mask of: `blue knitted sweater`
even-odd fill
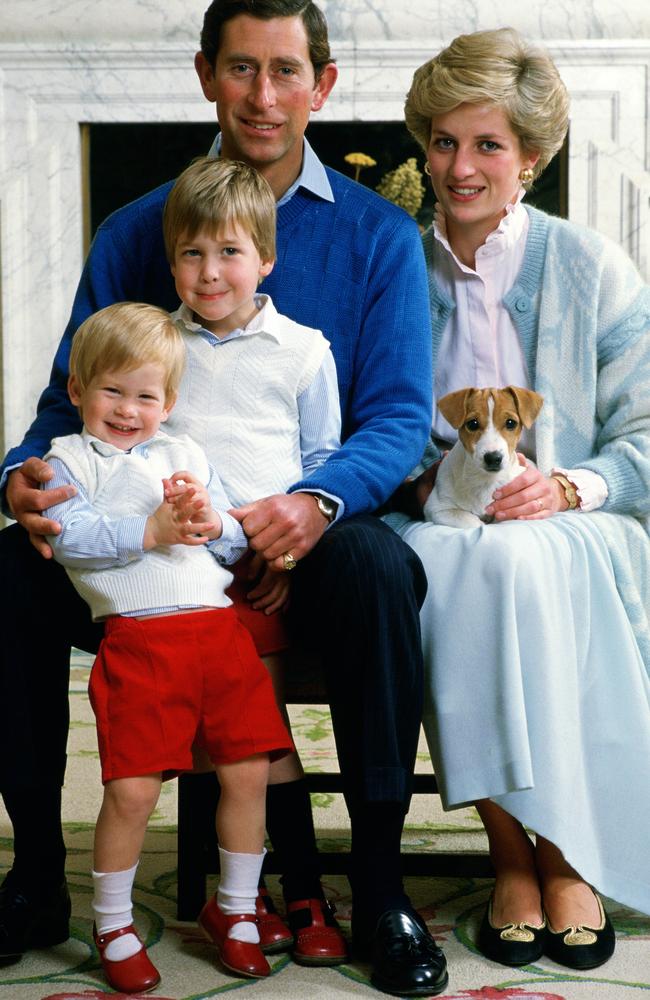
[[[326,169],[335,201],[328,202],[300,188],[277,212],[277,266],[259,289],[270,294],[278,310],[304,325],[322,330],[331,344],[337,368],[343,423],[343,447],[309,478],[309,486],[337,496],[345,502],[345,516],[377,508],[417,462],[430,429],[432,400],[430,322],[426,275],[420,237],[415,223],[402,211],[369,190],[334,171]],[[144,301],[174,310],[179,304],[162,243],[161,216],[171,181],[114,213],[98,229],[79,284],[69,323],[56,354],[49,384],[40,399],[36,418],[21,444],[9,452],[2,465],[16,465],[31,455],[43,456],[53,437],[78,432],[81,424],[66,391],[70,343],[75,330],[89,314],[115,301]]]

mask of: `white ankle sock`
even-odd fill
[[[104,873],[92,871],[94,894],[92,905],[98,936],[131,924],[133,919],[131,893],[138,865],[137,864],[129,870]],[[104,952],[105,957],[112,961],[119,961],[130,957],[141,950],[142,944],[134,934],[129,933],[110,942]]]
[[[217,895],[218,906],[225,914],[255,913],[255,905],[265,849],[259,855],[229,852],[219,846],[220,866],[221,873]],[[228,938],[257,944],[260,940],[257,925],[249,922],[239,922],[228,931]]]

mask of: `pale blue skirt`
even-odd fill
[[[606,895],[650,914],[650,680],[614,580],[608,549],[591,516],[572,514],[534,522],[513,522],[464,530],[411,521],[397,514],[386,519],[421,557],[430,584],[421,615],[425,664],[425,704],[424,727],[445,808],[452,809],[485,797],[493,800],[525,825],[554,843],[582,877]]]

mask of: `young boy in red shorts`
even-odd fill
[[[192,768],[192,745],[203,747],[214,766],[222,789],[216,820],[220,851],[221,877],[217,896],[207,903],[199,919],[225,966],[244,976],[263,977],[271,970],[260,948],[254,906],[264,853],[265,799],[270,759],[290,753],[293,744],[276,705],[270,677],[225,592],[233,577],[224,567],[236,561],[248,547],[240,525],[228,512],[230,501],[200,447],[187,436],[172,437],[159,430],[174,406],[184,365],[185,343],[168,314],[154,306],[119,302],[87,318],[73,338],[68,393],[85,421],[82,433],[54,439],[48,456],[56,475],[46,488],[71,482],[77,494],[59,509],[62,532],[49,541],[96,620],[106,620],[105,635],[91,673],[90,696],[97,721],[104,796],[96,827],[93,865],[95,938],[107,979],[115,990],[134,993],[153,989],[160,979],[132,925],[131,892],[148,819],[158,800],[162,778]]]

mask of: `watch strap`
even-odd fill
[[[579,505],[579,500],[576,488],[567,477],[559,473],[553,473],[551,477],[555,479],[562,485],[569,510],[575,510]]]
[[[321,513],[327,520],[331,524],[335,519],[338,507],[337,503],[329,498],[318,493],[311,492],[307,495],[311,495],[314,498]]]

